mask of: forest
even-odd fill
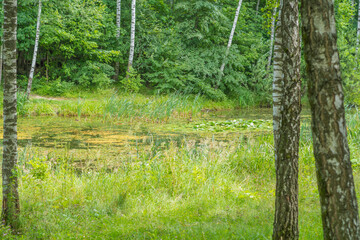
[[[0,115],[3,120],[1,146],[1,210],[0,239],[272,239],[276,240],[319,239],[360,239],[359,204],[360,194],[360,75],[359,67],[360,27],[360,1],[350,0],[63,0],[0,0]]]

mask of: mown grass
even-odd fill
[[[274,205],[275,174],[273,160],[272,134],[254,135],[248,134],[228,142],[216,141],[212,138],[205,138],[198,141],[184,139],[181,144],[170,142],[166,147],[151,143],[149,148],[141,149],[135,154],[123,154],[106,162],[94,162],[95,166],[74,167],[77,160],[68,151],[42,153],[32,146],[21,150],[19,167],[21,206],[22,210],[21,217],[22,227],[20,235],[12,235],[6,227],[0,228],[1,239],[271,239]],[[307,121],[302,128],[300,151],[300,220],[300,239],[322,239],[322,230],[309,125]],[[360,133],[359,112],[348,115],[349,138],[356,183],[359,179],[360,142],[358,138]]]

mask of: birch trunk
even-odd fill
[[[4,39],[2,34],[1,39],[0,54],[0,85],[2,81],[3,65],[3,48],[4,42],[3,44]],[[2,28],[2,32],[4,28],[4,23],[2,23],[1,30]],[[4,2],[2,5],[2,10],[4,13]]]
[[[36,34],[34,50],[33,56],[32,63],[29,76],[27,89],[26,92],[26,96],[28,99],[31,91],[33,79],[36,65],[36,61],[37,57],[38,48],[40,33],[41,14],[42,4],[41,5],[41,0],[39,0],[38,12],[37,21]]]
[[[135,41],[135,32],[136,14],[136,0],[132,0],[131,14],[132,18],[131,23],[131,32],[130,45],[130,49],[128,65],[127,74],[126,78],[130,77],[128,73],[131,71],[132,68],[134,55]]]
[[[339,55],[337,47],[337,37],[334,13],[334,0],[303,0],[301,5],[302,27],[305,57],[308,77],[308,93],[312,114],[312,130],[314,153],[316,164],[316,170],[321,207],[324,239],[360,239],[358,209],[347,138],[347,131],[345,117],[344,100]]]
[[[281,9],[280,7],[279,15],[276,27],[274,45],[274,56],[273,61],[274,59],[273,82],[273,90],[272,94],[273,100],[273,128],[274,142],[275,162],[277,162],[278,158],[276,149],[278,145],[280,132],[281,118],[282,107],[283,83],[283,54],[282,43],[281,22]]]
[[[358,58],[359,43],[360,39],[359,40],[360,36],[360,4],[359,2],[358,11],[358,16],[357,31],[356,47],[355,59],[357,60]]]
[[[121,22],[121,0],[117,0],[117,6],[116,17],[117,33],[116,32],[117,46],[119,43],[120,38]],[[118,60],[117,60],[115,68],[115,81],[118,81],[119,79],[119,65],[120,65]]]
[[[279,19],[277,28],[276,43],[276,67],[274,67],[274,137],[275,143],[274,148],[275,154],[276,176],[276,190],[275,211],[273,239],[299,239],[298,220],[298,168],[299,150],[301,99],[300,60],[300,46],[298,4],[298,0],[281,0]]]
[[[18,156],[17,151],[17,84],[16,82],[17,78],[16,43],[17,21],[17,0],[4,0],[4,57],[7,61],[4,61],[4,89],[3,108],[4,122],[3,145],[2,179],[3,195],[2,214],[2,218],[6,225],[10,226],[15,230],[19,228],[19,216],[20,210],[18,188],[17,165],[17,160]]]
[[[259,10],[260,0],[257,1],[256,10],[256,17],[258,14]]]
[[[216,89],[219,87],[223,74],[224,69],[226,64],[226,62],[229,52],[230,48],[232,44],[233,38],[235,31],[239,15],[242,3],[242,0],[239,0],[238,6],[236,12],[233,24],[229,39],[225,55],[223,62],[220,69],[220,75],[219,80],[215,88]]]
[[[267,70],[269,70],[271,65],[273,53],[274,38],[275,32],[276,16],[277,11],[277,7],[275,7],[273,12],[272,19],[271,33],[270,42],[270,48],[269,55],[268,59]]]

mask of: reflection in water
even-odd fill
[[[150,123],[137,123],[105,122],[100,118],[88,118],[79,120],[74,118],[50,117],[28,117],[19,119],[19,146],[23,147],[30,145],[42,148],[47,148],[88,149],[92,149],[100,147],[113,148],[121,148],[126,145],[136,147],[152,144],[166,146],[168,142],[174,141],[179,144],[186,139],[198,139],[206,136],[211,137],[215,133],[198,133],[191,126],[187,126],[189,122],[179,120],[164,124]],[[235,118],[254,119],[271,119],[271,109],[261,109],[261,111],[257,110],[226,111],[206,113],[198,121],[233,119]],[[235,136],[231,133],[222,134],[218,133],[215,139],[220,139],[226,141]]]
[[[106,122],[99,118],[85,118],[80,120],[73,118],[51,117],[28,117],[19,119],[19,146],[24,147],[30,145],[41,148],[50,149],[95,149],[99,148],[114,149],[120,150],[125,147],[137,148],[152,144],[156,146],[167,146],[169,142],[174,142],[178,145],[187,140],[194,140],[198,141],[203,138],[213,138],[214,140],[231,141],[241,135],[248,134],[252,132],[231,131],[219,133],[207,131],[201,132],[194,130],[192,123],[185,120],[174,120],[168,123],[140,123]],[[222,111],[203,113],[201,118],[192,121],[198,122],[235,119],[264,119],[268,120],[272,118],[272,109],[242,109],[233,111]],[[257,135],[262,134],[268,134],[271,132],[258,131],[252,133]],[[309,118],[308,112],[306,109],[303,113],[303,118]]]

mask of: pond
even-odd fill
[[[171,144],[180,145],[187,141],[195,141],[195,144],[204,139],[221,142],[231,142],[235,139],[260,135],[268,135],[272,133],[272,109],[247,109],[246,110],[205,112],[195,119],[173,119],[166,122],[123,121],[119,120],[106,121],[102,118],[81,118],[49,117],[25,117],[19,118],[18,131],[19,146],[23,151],[49,158],[56,158],[63,156],[69,157],[82,164],[97,161],[107,161],[111,160],[117,162],[123,161],[127,157],[135,157],[150,151],[155,152],[159,149],[166,148]],[[2,134],[2,128],[0,128],[0,134]],[[309,116],[305,114],[305,119]]]

